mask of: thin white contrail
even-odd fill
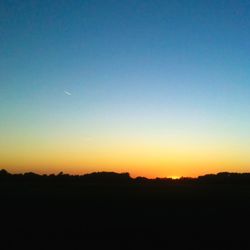
[[[64,90],[64,93],[67,95],[71,96],[72,94],[69,92]]]

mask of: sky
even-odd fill
[[[224,171],[237,172],[250,172],[250,164],[250,2],[241,0],[186,0],[119,0],[54,1],[42,0],[31,1],[2,0],[0,6],[0,167],[15,172],[57,173],[61,171],[73,174],[81,174],[97,171],[129,172],[133,176],[143,176],[150,177],[193,176]]]

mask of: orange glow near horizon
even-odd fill
[[[161,177],[178,177],[183,176],[190,177],[194,177],[205,174],[225,171],[238,172],[245,172],[249,157],[240,155],[232,151],[228,155],[228,150],[226,152],[217,148],[212,150],[207,148],[190,148],[186,151],[165,146],[160,147],[146,146],[142,147],[133,145],[122,146],[114,145],[107,147],[103,146],[70,148],[70,145],[63,147],[59,145],[53,147],[35,148],[31,151],[24,147],[9,151],[1,152],[1,168],[5,168],[11,172],[17,173],[30,171],[40,173],[57,173],[61,171],[72,174],[80,174],[103,171],[124,172],[129,172],[132,177],[143,176],[150,178]],[[245,161],[240,160],[245,158]]]
[[[124,172],[129,172],[132,177],[143,176],[150,178],[175,176],[194,177],[210,173],[216,173],[225,171],[232,172],[248,172],[248,166],[250,166],[249,145],[242,143],[241,148],[235,148],[236,141],[223,138],[210,137],[212,135],[195,133],[189,134],[171,134],[163,133],[159,136],[154,134],[147,133],[139,134],[134,133],[119,134],[97,135],[87,138],[71,132],[65,135],[62,131],[55,129],[45,136],[35,132],[33,134],[25,133],[10,137],[3,138],[0,143],[1,150],[0,153],[0,167],[12,172],[18,173],[23,172],[50,173],[57,173],[62,171],[71,174],[80,174],[103,171]],[[29,138],[24,135],[29,134]]]

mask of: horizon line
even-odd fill
[[[40,174],[36,172],[32,171],[24,172],[20,172],[14,173],[9,171],[4,168],[0,169],[0,175],[3,171],[4,172],[7,174],[13,175],[17,175],[34,174],[40,176],[60,176],[65,175],[73,177],[76,176],[85,176],[93,174],[115,174],[120,175],[127,174],[129,178],[133,179],[142,178],[150,180],[163,179],[170,179],[174,180],[187,179],[198,179],[199,177],[208,176],[216,176],[222,174],[233,175],[237,175],[237,174],[241,175],[248,174],[250,175],[250,172],[231,172],[225,171],[213,173],[210,173],[202,175],[198,175],[197,177],[185,176],[173,176],[159,177],[149,178],[144,176],[140,176],[132,177],[131,176],[129,172],[125,172],[105,171],[97,171],[89,172],[81,174],[74,174],[66,173],[62,171],[57,172],[59,173],[54,173]]]

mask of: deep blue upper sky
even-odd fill
[[[31,139],[40,134],[49,139],[54,128],[58,132],[69,134],[73,131],[85,136],[106,135],[119,139],[122,134],[142,134],[146,137],[159,131],[166,134],[171,133],[176,129],[186,135],[193,136],[196,132],[213,136],[218,142],[222,137],[225,142],[235,143],[234,138],[242,147],[250,141],[249,130],[250,84],[250,2],[241,0],[177,1],[142,0],[106,1],[46,1],[26,1],[2,0],[0,4],[0,95],[2,124],[0,124],[0,132],[4,140],[10,140],[5,134],[19,136],[29,132]],[[71,92],[71,96],[65,95],[65,91]]]

